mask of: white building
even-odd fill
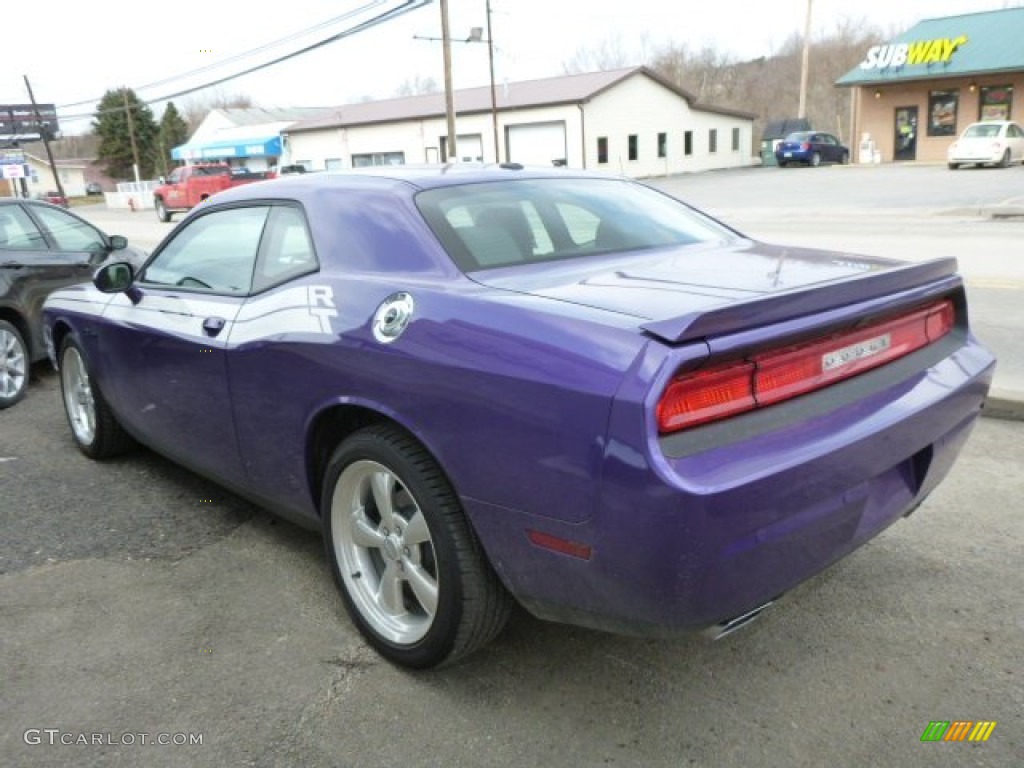
[[[243,166],[255,171],[265,171],[275,166],[281,153],[281,131],[297,121],[323,114],[327,108],[220,108],[210,110],[187,143],[172,149],[172,158],[189,164],[203,162],[226,162],[234,166]]]
[[[603,170],[632,177],[646,177],[752,165],[753,114],[697,104],[694,97],[645,67],[632,68],[497,85],[496,91],[497,152],[489,86],[454,92],[458,161],[508,162],[549,166],[555,163],[578,169]],[[327,114],[298,122],[285,130],[282,164],[302,164],[310,170],[329,170],[370,165],[436,163],[446,161],[446,121],[444,93],[429,94],[348,105],[329,110]]]

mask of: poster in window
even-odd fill
[[[1009,120],[1012,101],[1012,86],[996,86],[994,87],[981,87],[980,92],[980,120]]]
[[[932,91],[929,95],[929,107],[928,136],[952,136],[956,134],[957,111],[959,94],[958,90],[949,90],[947,91]]]

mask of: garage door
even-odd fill
[[[567,155],[565,122],[559,121],[516,125],[507,127],[508,134],[509,161],[527,165],[551,166],[555,160],[565,160]]]

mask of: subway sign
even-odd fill
[[[867,51],[866,58],[859,65],[860,69],[869,70],[908,65],[926,65],[936,63],[948,63],[956,51],[968,42],[966,34],[953,38],[942,38],[901,43],[893,43],[873,46]]]

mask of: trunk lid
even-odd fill
[[[470,276],[480,284],[632,316],[643,330],[672,343],[738,330],[850,304],[941,279],[955,273],[956,261],[948,258],[909,266],[897,261],[826,251],[784,247],[741,239],[727,246],[698,246],[570,260],[475,272]]]

